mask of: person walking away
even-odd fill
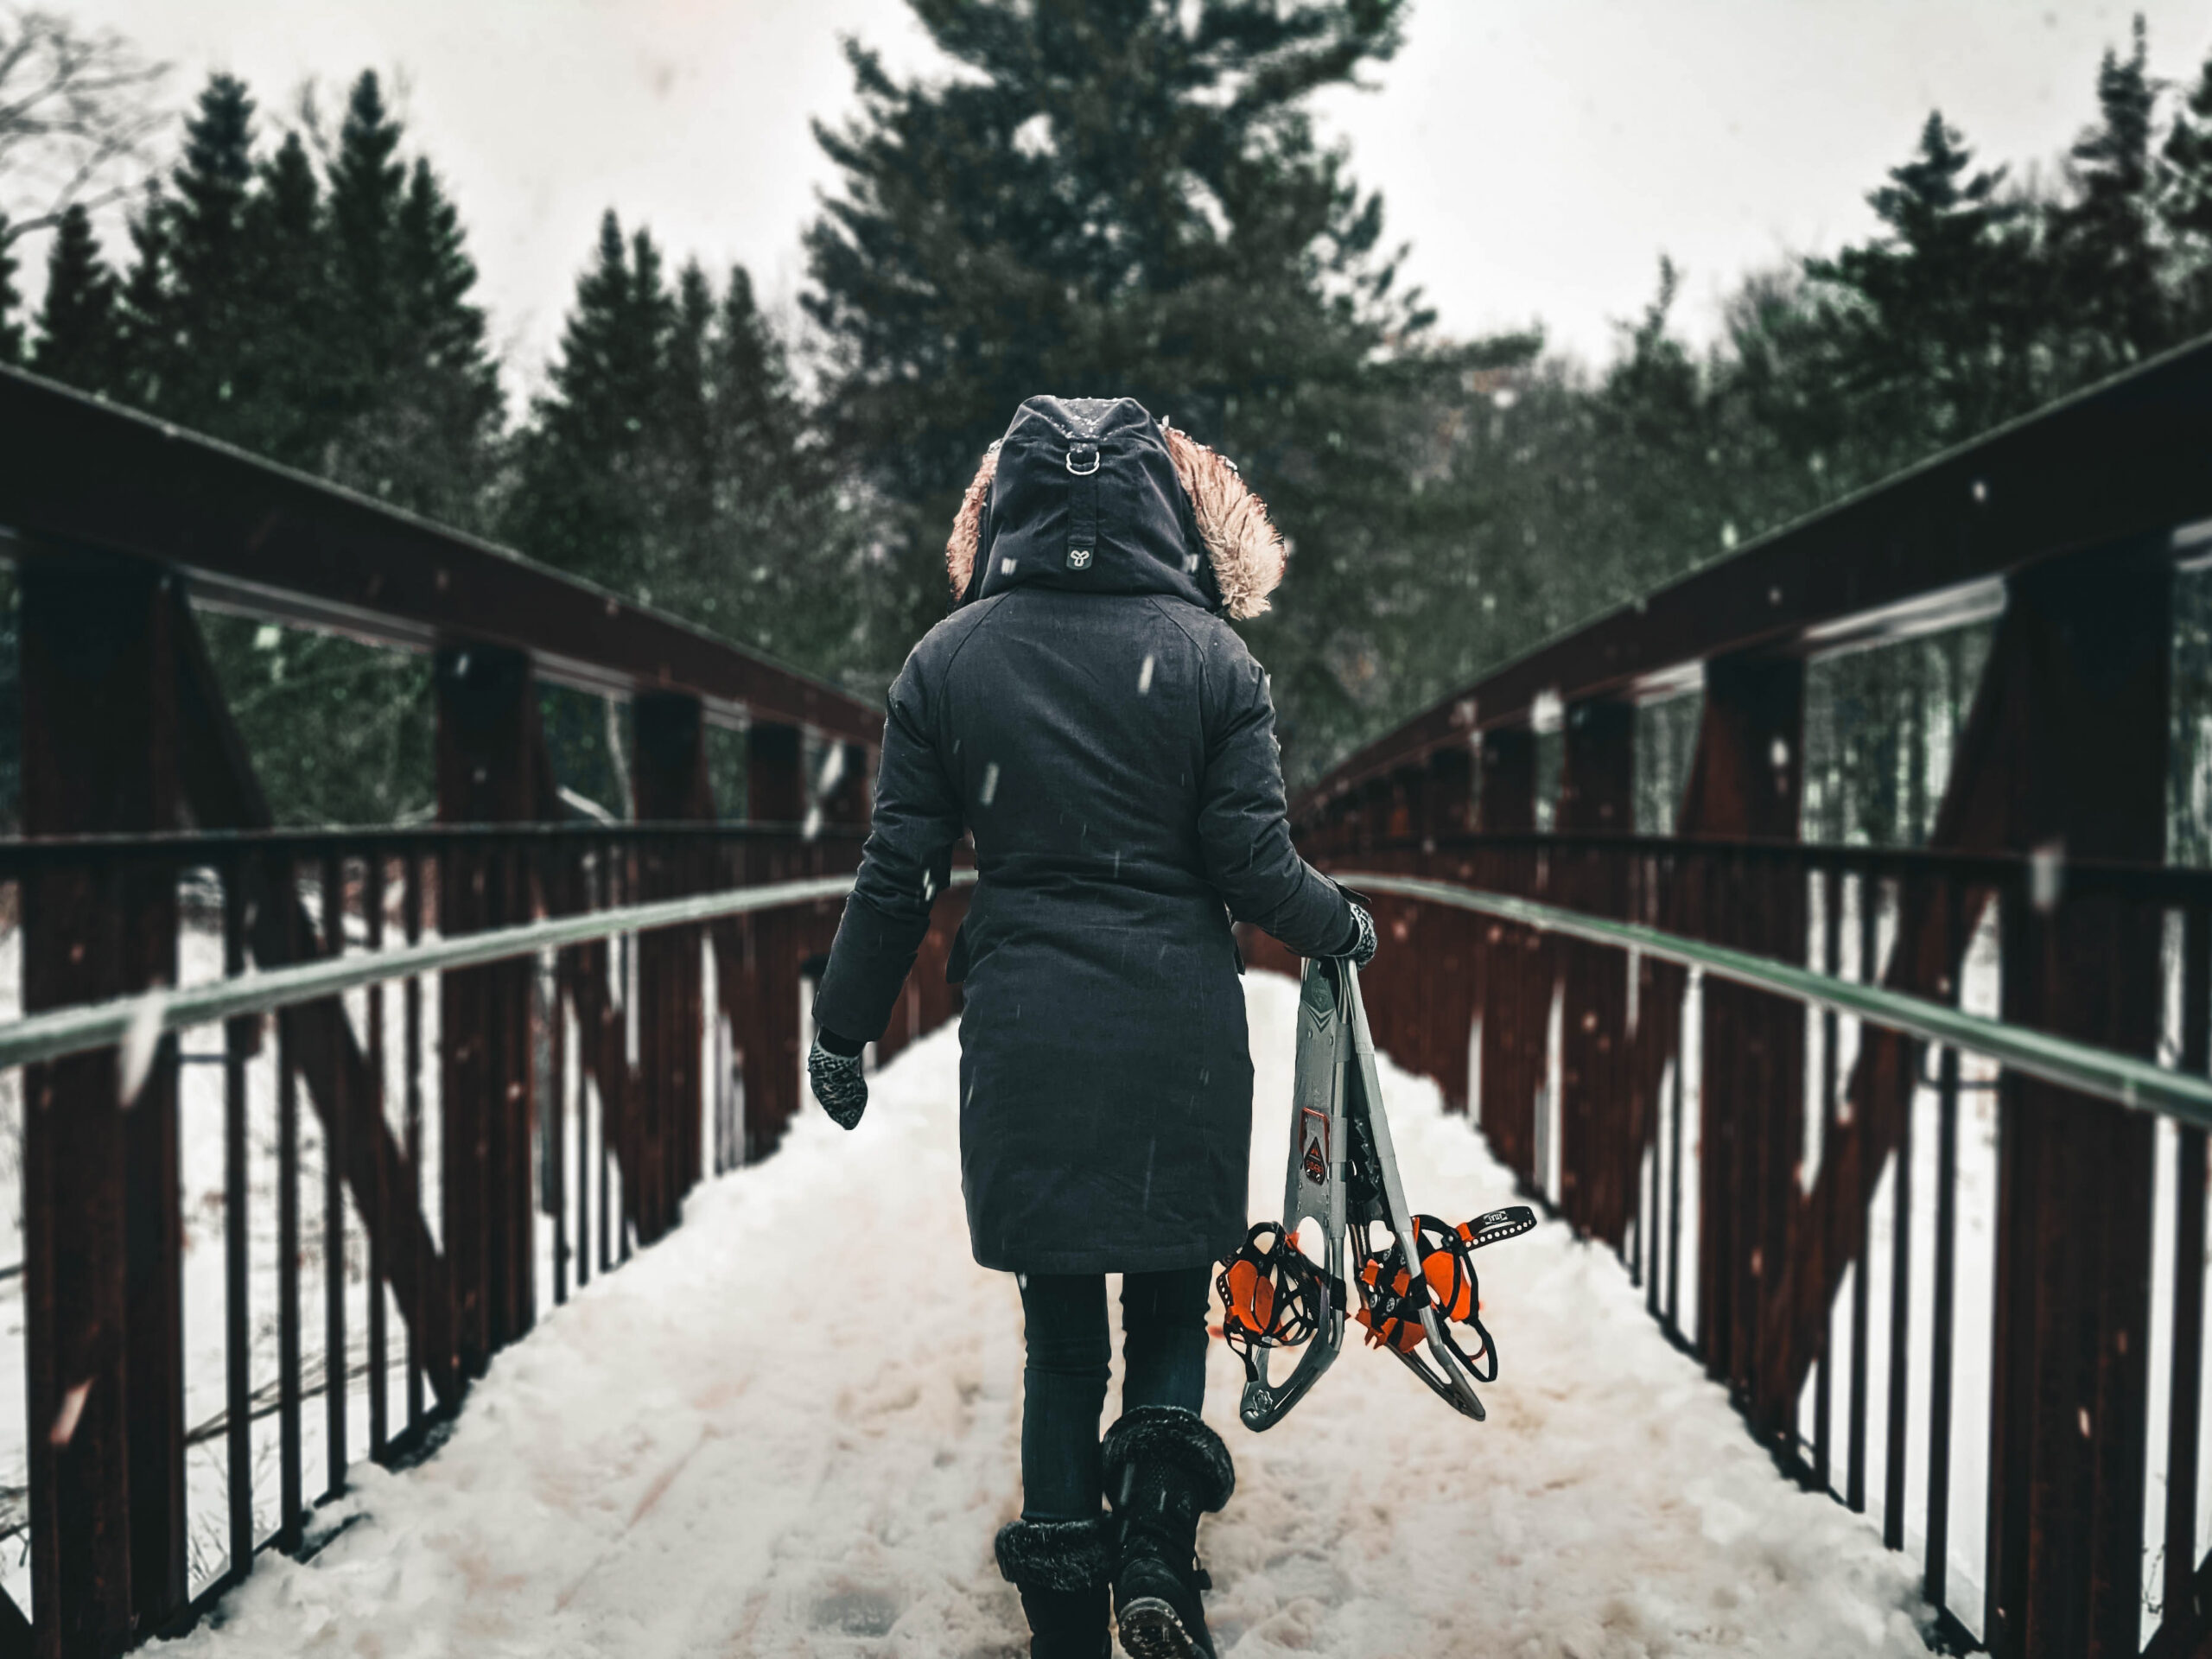
[[[950,954],[947,978],[963,983],[961,1157],[967,1217],[976,1262],[1017,1275],[1026,1321],[1020,1517],[997,1535],[1001,1571],[1020,1591],[1039,1659],[1091,1659],[1108,1651],[1108,1592],[1123,1647],[1138,1656],[1211,1655],[1194,1543],[1200,1515],[1222,1509],[1235,1486],[1229,1450],[1202,1418],[1209,1272],[1244,1239],[1253,1072],[1232,920],[1253,923],[1301,956],[1373,954],[1372,920],[1292,847],[1267,677],[1228,622],[1260,614],[1283,573],[1284,550],[1262,505],[1227,461],[1128,399],[1035,397],[1025,401],[968,487],[946,553],[954,608],[913,649],[889,695],[873,824],[814,1006],[813,1092],[837,1122],[853,1128],[867,1103],[861,1052],[887,1024],[963,830],[972,837],[978,881]],[[1123,1410],[1100,1440],[1110,1351],[1103,1279],[1122,1275]]]

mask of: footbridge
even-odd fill
[[[0,1289],[0,1651],[75,1658],[176,1636],[212,1653],[1013,1653],[1019,1613],[988,1568],[989,1531],[1012,1511],[1019,1305],[959,1235],[949,948],[965,898],[954,881],[876,1059],[880,1107],[849,1140],[800,1109],[804,1007],[864,833],[880,715],[838,690],[496,548],[25,376],[0,370],[0,510],[19,611],[22,836],[1,843],[0,1049],[22,1255]],[[1485,1274],[1506,1371],[1478,1429],[1350,1357],[1289,1425],[1238,1442],[1244,1505],[1210,1533],[1225,1651],[1949,1651],[2171,1656],[2212,1650],[2212,1475],[2204,1471],[2207,1127],[2212,1127],[2211,764],[2212,346],[2167,358],[1764,539],[1452,695],[1346,760],[1293,804],[1306,854],[1372,899],[1384,943],[1365,980],[1403,1163],[1427,1209],[1532,1196],[1554,1219]],[[281,830],[204,634],[212,613],[428,657],[436,821],[369,829]],[[1280,1168],[1294,964],[1251,936],[1260,1204]],[[549,687],[604,700],[627,796],[617,815],[579,804],[547,729]],[[1870,793],[1916,803],[1889,836],[1840,806]],[[880,1307],[856,1318],[843,1287],[896,1266]],[[1891,673],[1935,649],[1948,680]]]

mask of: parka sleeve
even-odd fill
[[[950,850],[963,827],[957,796],[932,740],[923,677],[912,658],[890,693],[872,822],[854,890],[849,897],[816,999],[816,1025],[848,1039],[872,1041],[883,1032],[927,931],[932,904],[949,880]]]
[[[1347,901],[1337,887],[1304,861],[1292,845],[1271,699],[1259,664],[1236,641],[1232,650],[1217,652],[1209,668],[1207,754],[1200,807],[1200,836],[1208,876],[1236,919],[1256,925],[1300,957],[1325,956],[1344,951],[1355,931]]]

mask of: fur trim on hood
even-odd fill
[[[1232,461],[1162,420],[1161,431],[1173,467],[1191,500],[1202,539],[1230,617],[1247,620],[1271,609],[1267,597],[1283,580],[1287,550],[1261,499],[1245,484]]]
[[[995,472],[1001,444],[995,441],[985,453],[978,470],[966,489],[946,547],[946,561],[953,599],[957,603],[969,587],[979,544],[982,519]]]
[[[1162,420],[1159,429],[1172,464],[1188,499],[1227,613],[1236,620],[1249,620],[1270,610],[1268,596],[1280,585],[1285,571],[1286,549],[1262,500],[1243,482],[1234,462]],[[962,499],[946,547],[946,569],[955,601],[966,593],[973,573],[984,514],[1001,446],[995,442],[986,452]]]

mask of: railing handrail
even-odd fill
[[[1785,862],[1806,870],[1913,880],[1946,877],[1977,887],[1994,887],[2046,879],[2067,893],[2085,884],[2101,894],[2121,893],[2148,901],[2178,905],[2212,901],[2212,868],[2076,856],[2055,848],[2046,851],[1970,851],[1939,847],[1891,847],[1868,843],[1801,841],[1779,836],[1679,836],[1607,830],[1535,830],[1454,831],[1429,836],[1378,836],[1363,843],[1362,856],[1395,853],[1599,852],[1668,860],[1688,856]]]
[[[0,1023],[0,1069],[89,1052],[220,1020],[264,1014],[422,973],[472,967],[628,933],[639,933],[842,896],[855,879],[848,874],[751,887],[588,912],[397,948],[359,952],[105,1001],[52,1009]],[[955,884],[970,873],[954,872]]]
[[[1802,967],[1636,923],[1614,920],[1457,884],[1370,872],[1334,871],[1335,878],[1357,889],[1440,903],[1535,929],[1699,969],[1744,986],[1847,1014],[1907,1035],[1980,1055],[2005,1067],[2070,1090],[2169,1117],[2196,1128],[2212,1128],[2212,1082],[2133,1056],[2020,1027],[1877,985],[1855,983]]]

